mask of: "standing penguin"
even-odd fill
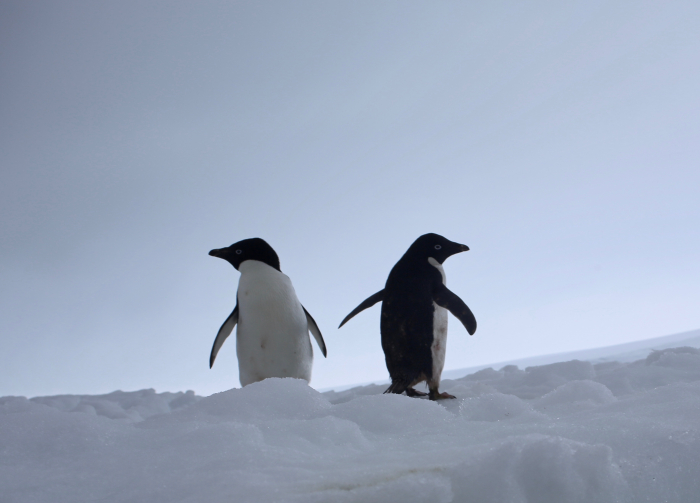
[[[219,350],[237,324],[237,351],[240,381],[242,386],[271,377],[293,377],[310,381],[312,372],[313,352],[308,333],[312,333],[325,358],[326,348],[322,335],[315,321],[299,301],[289,278],[281,272],[278,255],[268,243],[258,237],[240,241],[226,248],[210,250],[209,255],[224,259],[241,272],[237,294],[237,302],[233,311],[222,325],[215,339],[210,356],[210,369],[213,364]]]
[[[382,346],[392,383],[385,393],[402,394],[405,390],[408,396],[426,396],[412,387],[425,380],[429,388],[429,399],[434,400],[456,397],[438,390],[445,359],[448,310],[461,321],[470,335],[475,333],[477,325],[475,317],[465,303],[445,286],[445,274],[442,264],[451,255],[469,250],[468,246],[452,242],[437,234],[429,233],[418,238],[391,270],[384,289],[367,298],[342,321],[339,328],[357,314],[383,300],[380,326]]]

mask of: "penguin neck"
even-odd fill
[[[273,271],[280,273],[282,272],[273,267],[261,261],[250,259],[241,263],[238,268],[239,271],[242,275],[247,274],[252,274],[269,273]]]
[[[446,282],[446,275],[443,266],[437,260],[432,257],[428,257],[428,263],[429,263],[439,271],[442,277],[442,281],[444,285]]]

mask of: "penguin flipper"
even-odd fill
[[[474,334],[477,327],[477,323],[473,314],[467,305],[455,294],[448,289],[444,284],[440,283],[433,293],[433,299],[435,303],[451,312],[464,326],[470,335]]]
[[[327,352],[325,343],[319,328],[313,318],[302,304],[302,307],[306,316],[308,329],[309,331],[314,337],[324,357],[327,357]]]
[[[384,294],[384,289],[382,289],[365,300],[359,305],[348,315],[345,318],[341,323],[338,328],[340,328],[348,321],[356,315],[362,311],[366,309],[383,300]]]
[[[218,332],[213,345],[210,356],[210,367],[211,369],[219,350],[238,322],[239,315],[238,304],[236,304],[235,308],[222,325]]]

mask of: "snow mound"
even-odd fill
[[[615,402],[616,398],[606,386],[590,380],[575,380],[562,385],[533,402],[536,409],[550,414],[555,413],[563,414],[572,413],[610,403]]]
[[[532,405],[521,399],[513,395],[505,394],[494,392],[464,399],[460,405],[461,416],[472,421],[498,421],[511,419],[535,414]],[[452,388],[452,392],[457,391]]]
[[[3,502],[63,502],[88,501],[119,502],[427,502],[579,502],[694,501],[700,489],[696,466],[700,466],[700,351],[686,347],[657,350],[641,361],[592,364],[576,360],[520,369],[512,365],[499,369],[485,369],[459,379],[443,381],[443,389],[458,398],[439,402],[382,394],[386,386],[370,385],[339,392],[319,393],[298,379],[272,379],[202,398],[191,393],[117,392],[98,396],[0,397],[0,484]]]
[[[604,445],[591,445],[557,437],[535,434],[507,439],[495,447],[490,446],[488,451],[456,468],[464,473],[464,477],[456,480],[455,489],[456,501],[472,501],[500,503],[504,502],[517,503],[545,501],[550,502],[610,502],[623,500],[625,489],[625,482],[619,469],[613,462],[612,448]]]
[[[14,402],[13,407],[25,408],[29,409],[34,404],[41,404],[65,412],[79,412],[94,415],[125,422],[139,422],[149,417],[170,412],[190,405],[202,398],[192,391],[173,393],[157,393],[152,389],[131,392],[116,391],[105,395],[61,395],[45,397],[36,397],[28,400],[23,397],[6,397],[0,398],[0,406]]]

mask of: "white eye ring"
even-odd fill
[[[440,250],[442,248],[441,245],[438,244],[433,247],[437,250]]]
[[[242,252],[243,251],[239,249],[234,252],[239,255],[242,253]]]

